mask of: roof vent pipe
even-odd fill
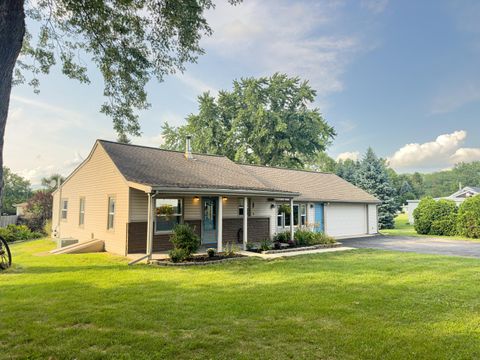
[[[186,137],[185,149],[185,153],[184,155],[186,159],[193,159],[193,157],[191,149],[191,137],[192,136],[188,135]]]

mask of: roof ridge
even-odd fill
[[[129,146],[141,148],[145,148],[155,150],[167,152],[179,153],[184,154],[184,151],[167,149],[163,149],[163,148],[144,145],[132,144],[123,143],[109,140],[101,139],[97,139],[98,142],[104,143],[108,143],[118,145]],[[221,155],[211,154],[192,152],[192,154],[196,155],[207,156],[223,158],[228,158],[224,155]]]
[[[289,168],[277,166],[271,166],[256,164],[249,164],[236,162],[238,165],[245,166],[259,167],[266,168],[276,169],[294,171],[312,173],[320,174],[333,175],[337,175],[332,172],[323,171],[319,171],[304,169],[299,169]]]

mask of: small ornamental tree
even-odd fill
[[[361,188],[382,201],[382,202],[378,209],[378,224],[380,229],[389,229],[394,227],[394,218],[398,207],[395,196],[395,191],[390,182],[386,167],[384,160],[377,157],[370,147],[361,162],[355,178],[355,185]]]
[[[479,195],[466,199],[461,205],[458,212],[457,226],[457,230],[458,234],[464,236],[472,238],[480,238],[480,195]]]
[[[414,227],[415,231],[419,234],[429,234],[430,232],[432,223],[434,219],[433,216],[434,216],[435,208],[436,203],[434,199],[430,197],[424,197],[419,203],[417,207],[413,212],[414,220]]]

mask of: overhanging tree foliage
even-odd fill
[[[163,79],[165,75],[184,69],[185,63],[194,62],[203,51],[199,44],[201,37],[213,33],[205,18],[205,11],[214,7],[214,0],[31,0],[0,0],[0,173],[3,165],[3,141],[12,84],[26,81],[26,71],[34,76],[27,81],[37,92],[39,84],[38,75],[48,73],[53,65],[60,61],[63,74],[84,83],[90,83],[84,57],[90,58],[98,67],[103,76],[105,101],[100,110],[113,119],[114,128],[120,136],[140,134],[138,111],[149,107],[145,86],[151,78]],[[25,26],[25,16],[39,23],[40,30],[36,40]],[[233,5],[240,0],[228,0]]]
[[[301,168],[313,161],[329,145],[336,134],[334,130],[322,117],[318,109],[310,107],[317,93],[309,85],[307,81],[302,81],[298,78],[276,73],[272,77],[248,78],[234,81],[232,91],[220,91],[216,99],[207,92],[199,96],[199,113],[188,116],[186,125],[175,128],[165,124],[163,128],[165,143],[164,148],[182,150],[186,135],[193,135],[192,146],[194,151],[206,153],[224,155],[235,161],[256,164]]]

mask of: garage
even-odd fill
[[[325,208],[325,230],[328,235],[336,237],[364,235],[368,233],[367,226],[368,226],[367,219],[367,204],[329,203]]]

